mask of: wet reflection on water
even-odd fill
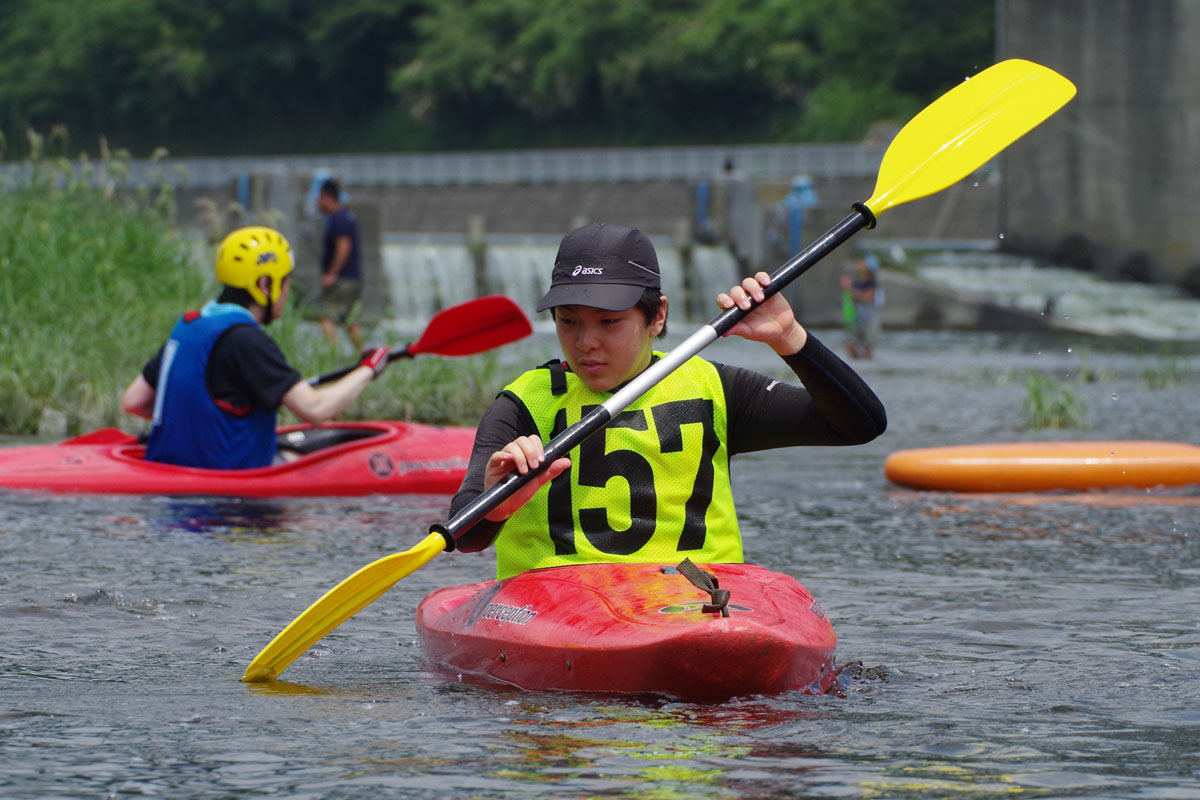
[[[1029,368],[1076,370],[1079,356],[1051,343],[980,336],[891,336],[876,360],[859,366],[887,404],[892,426],[882,439],[864,447],[764,453],[734,460],[735,489],[748,558],[801,580],[823,604],[839,636],[840,696],[747,698],[710,708],[664,701],[522,693],[461,685],[422,662],[412,615],[420,598],[437,587],[491,577],[491,554],[442,554],[325,638],[275,685],[240,684],[245,665],[296,614],[358,567],[417,543],[445,512],[446,497],[293,498],[269,501],[6,494],[0,506],[0,795],[25,798],[153,795],[171,797],[620,797],[641,798],[1061,796],[1173,798],[1200,793],[1193,756],[1200,743],[1200,489],[1010,496],[911,492],[887,484],[881,462],[894,449],[982,441],[1082,438],[1195,439],[1195,380],[1151,392],[1138,375],[1158,354],[1092,352],[1089,366],[1106,379],[1080,387],[1094,406],[1088,431],[1028,431],[1019,426],[1020,382],[1002,378]],[[727,349],[710,356],[754,365],[754,355]]]

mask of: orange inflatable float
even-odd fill
[[[1002,443],[949,446],[895,451],[884,461],[885,476],[895,484],[916,489],[967,492],[1016,492],[1066,490],[1078,491],[1118,487],[1143,488],[1200,483],[1200,446],[1182,443],[1153,441],[1066,441],[1058,442]]]

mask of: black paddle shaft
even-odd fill
[[[458,538],[557,459],[565,456],[586,439],[601,429],[618,413],[710,343],[726,333],[761,304],[753,301],[750,309],[743,310],[735,306],[722,312],[668,354],[626,384],[611,397],[553,439],[545,447],[545,458],[538,467],[523,474],[514,471],[471,501],[446,523],[436,523],[430,526],[430,533],[438,533],[445,539],[447,552],[454,550]],[[863,228],[874,228],[875,214],[864,204],[855,202],[853,212],[773,273],[770,284],[764,288],[764,301],[778,292]]]
[[[338,380],[358,368],[362,364],[356,364],[335,371],[311,378],[307,381],[310,385],[315,387]],[[410,343],[402,348],[398,348],[389,352],[387,362],[390,363],[400,358],[413,357],[409,350],[412,344]]]

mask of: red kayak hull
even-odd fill
[[[144,449],[133,436],[114,429],[101,429],[57,445],[23,446],[0,449],[0,488],[39,490],[62,493],[202,495],[264,497],[287,496],[351,496],[418,493],[445,494],[456,492],[462,480],[473,443],[474,429],[387,421],[326,423],[319,430],[357,433],[357,438],[314,451],[290,463],[245,470],[214,470],[145,462]],[[278,429],[281,444],[291,432],[314,432],[312,425],[294,425]]]
[[[836,638],[833,627],[812,595],[793,578],[750,564],[698,564],[717,577],[721,588],[730,590],[729,617],[701,611],[709,596],[667,565],[615,563],[557,567],[530,571],[499,582],[490,581],[436,590],[421,601],[415,620],[427,660],[463,680],[500,683],[532,691],[557,690],[588,693],[667,696],[694,703],[719,703],[734,697],[798,691],[813,694],[825,693],[833,684]]]

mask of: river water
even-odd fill
[[[733,475],[748,559],[797,577],[817,596],[835,625],[843,671],[838,695],[742,698],[719,706],[505,691],[460,684],[422,663],[413,618],[418,600],[437,587],[491,577],[492,554],[442,554],[325,638],[274,685],[244,685],[238,680],[246,664],[278,631],[328,588],[364,564],[415,544],[444,513],[445,497],[262,500],[0,496],[0,796],[7,798],[311,798],[412,797],[538,798],[997,797],[1182,798],[1200,794],[1200,489],[1076,495],[963,496],[909,491],[888,485],[881,462],[894,449],[968,442],[1085,438],[1197,441],[1196,358],[1053,339],[976,334],[886,333],[876,360],[858,363],[889,409],[890,430],[867,446],[780,451],[736,458]],[[1032,369],[1064,380],[1087,405],[1089,428],[1073,432],[1023,429],[1024,375]],[[775,370],[760,348],[723,340],[706,356]],[[552,346],[544,332],[520,345],[539,356]],[[1151,389],[1151,374],[1176,376]]]

